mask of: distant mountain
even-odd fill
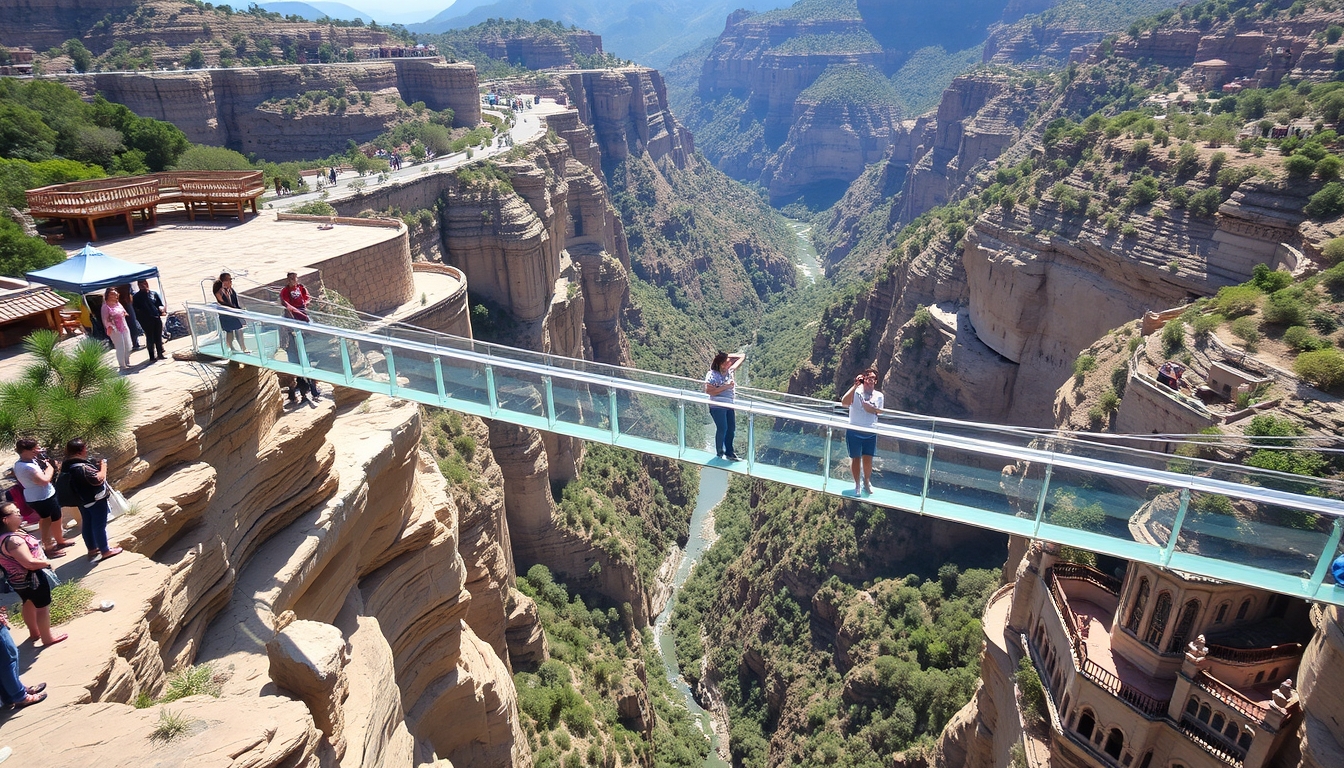
[[[740,8],[756,11],[764,11],[789,5],[789,0],[495,0],[460,0],[425,23],[409,25],[412,32],[437,32],[470,27],[492,18],[550,19],[602,34],[604,50],[652,67],[662,67],[708,38],[717,37],[724,29],[728,15]]]
[[[367,22],[378,18],[343,3],[335,2],[300,2],[296,0],[286,0],[279,2],[270,2],[258,4],[265,10],[278,13],[286,16],[295,15],[308,20],[317,20],[325,16],[334,19],[352,21],[357,19]]]

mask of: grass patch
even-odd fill
[[[221,685],[216,681],[213,667],[210,663],[185,667],[172,674],[166,683],[163,695],[158,699],[158,703],[167,703],[191,696],[203,694],[218,697],[221,693]]]
[[[85,614],[94,595],[93,591],[80,585],[78,580],[72,579],[61,584],[52,590],[52,602],[50,608],[51,626],[58,626]],[[11,623],[16,627],[26,626],[21,613],[15,612],[10,615]]]
[[[180,713],[166,709],[161,710],[159,720],[152,734],[154,740],[169,742],[185,735],[195,721],[194,719]]]

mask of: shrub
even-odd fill
[[[319,200],[315,200],[289,209],[289,213],[308,215],[329,216],[333,216],[337,213],[333,206],[325,201]]]
[[[1285,169],[1290,177],[1300,178],[1304,178],[1311,175],[1315,171],[1316,163],[1310,158],[1300,154],[1295,154],[1285,159],[1284,164]]]
[[[1107,414],[1113,413],[1118,410],[1120,403],[1120,397],[1114,389],[1107,389],[1101,396],[1097,405]]]
[[[1338,155],[1328,155],[1317,162],[1315,166],[1315,173],[1317,177],[1324,181],[1333,181],[1339,177],[1341,169],[1344,165],[1344,161]]]
[[[0,220],[0,274],[15,277],[22,277],[26,272],[39,270],[61,262],[67,257],[61,248],[47,244],[42,238],[25,235],[20,227],[4,215]]]
[[[1121,233],[1122,237],[1129,238],[1137,237],[1139,233],[1137,228],[1132,223],[1125,223],[1121,228]]]
[[[1184,347],[1185,335],[1185,323],[1179,320],[1174,320],[1169,322],[1163,327],[1161,337],[1163,352],[1168,358]]]
[[[1214,331],[1224,323],[1225,319],[1222,315],[1216,314],[1210,314],[1208,315],[1201,315],[1196,318],[1193,325],[1193,331],[1196,338],[1201,340],[1205,339]]]
[[[1330,390],[1344,382],[1344,357],[1335,349],[1331,348],[1301,353],[1294,362],[1294,372],[1300,377],[1319,389]]]
[[[1298,352],[1307,352],[1326,348],[1330,345],[1328,340],[1323,339],[1304,326],[1296,325],[1285,330],[1282,338],[1283,342]]]
[[[1324,272],[1321,279],[1324,286],[1332,291],[1337,291],[1344,290],[1344,263],[1339,263]]]
[[[1019,668],[1015,676],[1017,686],[1020,691],[1025,713],[1039,722],[1044,719],[1046,712],[1045,694],[1041,678],[1028,657],[1024,656],[1019,663]]]
[[[1124,364],[1120,364],[1112,370],[1110,379],[1113,392],[1122,399],[1127,385],[1128,371],[1128,366]]]
[[[1211,216],[1215,213],[1222,202],[1221,191],[1216,187],[1210,187],[1190,196],[1186,207],[1194,214],[1201,216]]]
[[[1337,264],[1344,260],[1344,237],[1330,239],[1322,248],[1322,254],[1327,263],[1332,265]]]
[[[1287,287],[1292,284],[1292,276],[1288,272],[1272,270],[1264,263],[1255,265],[1253,272],[1252,284],[1265,293],[1270,294]]]
[[[1261,295],[1258,289],[1250,285],[1242,285],[1238,286],[1227,286],[1219,290],[1213,302],[1219,314],[1229,317],[1234,318],[1254,312],[1258,305]]]
[[[1248,349],[1252,349],[1255,343],[1259,341],[1260,337],[1258,325],[1253,318],[1247,317],[1236,318],[1231,324],[1230,330],[1232,334],[1243,341]]]
[[[1304,208],[1304,212],[1314,219],[1324,219],[1333,217],[1344,211],[1344,184],[1337,182],[1330,182],[1312,196]]]
[[[1167,196],[1171,202],[1173,208],[1181,208],[1186,206],[1190,196],[1189,191],[1182,187],[1177,186],[1172,188],[1167,191]]]
[[[1081,385],[1087,374],[1096,368],[1096,360],[1095,356],[1088,354],[1083,354],[1076,359],[1073,368],[1074,375],[1076,384]]]
[[[227,148],[203,145],[193,145],[180,156],[174,166],[172,170],[253,170],[254,166],[241,153]]]
[[[216,697],[221,696],[221,686],[214,680],[214,669],[209,663],[184,668],[172,674],[167,681],[159,703],[166,703],[196,695],[208,695]]]
[[[1278,325],[1303,325],[1306,319],[1308,309],[1300,297],[1300,292],[1289,288],[1275,291],[1266,302],[1262,312],[1263,319],[1267,322]]]
[[[134,395],[128,380],[119,376],[116,370],[103,357],[108,348],[101,342],[88,338],[82,339],[71,348],[58,348],[59,336],[54,330],[38,330],[24,340],[24,348],[32,358],[19,379],[0,384],[0,442],[11,442],[19,435],[34,436],[47,446],[63,447],[69,439],[80,436],[94,443],[113,438],[123,433]]]
[[[1312,327],[1321,334],[1331,334],[1339,328],[1339,319],[1334,315],[1328,312],[1318,310],[1310,313],[1309,317],[1309,321]]]

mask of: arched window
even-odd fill
[[[1224,716],[1220,713],[1215,713],[1210,723],[1211,728],[1217,731],[1222,731],[1225,721]]]
[[[1199,703],[1197,699],[1191,696],[1186,707],[1186,713],[1193,715],[1197,715],[1199,708]]]
[[[1090,739],[1094,731],[1096,723],[1094,715],[1090,710],[1084,709],[1080,715],[1077,727],[1077,732],[1085,739]]]
[[[1236,617],[1237,622],[1245,619],[1248,613],[1252,603],[1252,599],[1248,597],[1244,599],[1239,608]]]
[[[1272,682],[1278,680],[1279,668],[1275,667],[1277,668],[1273,668],[1269,674],[1268,679]]]
[[[1250,731],[1248,725],[1247,729],[1242,731],[1238,740],[1238,746],[1244,750],[1249,750],[1254,735]]]
[[[1112,728],[1107,737],[1105,744],[1104,751],[1113,758],[1118,759],[1123,749],[1124,737],[1122,732],[1117,728]]]
[[[1157,597],[1144,640],[1149,646],[1158,647],[1166,628],[1172,604],[1172,598],[1169,592],[1164,591]]]
[[[1206,704],[1200,706],[1197,718],[1206,725],[1210,720],[1211,708]]]
[[[1182,650],[1192,629],[1200,608],[1200,601],[1192,599],[1188,601],[1183,608],[1167,650],[1168,653],[1174,653]]]
[[[1238,727],[1235,722],[1229,721],[1223,731],[1223,735],[1231,742],[1235,743],[1238,736]]]
[[[1140,580],[1128,619],[1125,624],[1126,628],[1133,632],[1137,632],[1145,610],[1149,592],[1149,583],[1148,578],[1144,577]]]
[[[1262,670],[1256,674],[1255,679],[1256,684],[1263,682],[1266,673]]]
[[[1222,624],[1226,617],[1228,611],[1231,603],[1225,602],[1218,607],[1214,623],[1217,624]]]
[[[1138,768],[1150,768],[1150,766],[1153,754],[1151,750],[1145,753],[1142,759],[1139,764]]]

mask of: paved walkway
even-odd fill
[[[351,189],[352,182],[361,181],[364,188],[378,185],[376,175],[361,176],[352,171],[339,174],[335,186],[329,184],[322,189],[283,197],[268,196],[261,199],[261,204],[277,211],[322,199],[332,202],[344,200],[357,194],[358,189]],[[450,170],[508,152],[511,148],[500,136],[485,148],[474,148],[472,158],[468,160],[466,151],[433,158],[421,163],[406,163],[400,170],[388,172],[388,181],[409,179],[431,170]],[[515,123],[507,133],[516,145],[532,142],[545,135],[547,127],[543,118],[548,115],[566,112],[568,107],[555,104],[554,100],[543,98],[530,110],[515,112]],[[483,111],[503,118],[503,113],[483,107]],[[321,198],[324,191],[328,197]]]

